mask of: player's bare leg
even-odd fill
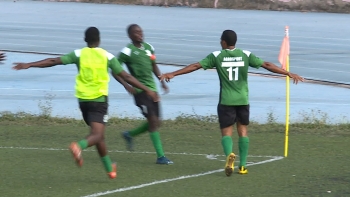
[[[226,159],[225,169],[225,173],[227,176],[231,176],[232,172],[233,174],[234,168],[235,155],[232,151],[233,146],[232,137],[233,129],[233,125],[225,128],[223,128],[221,129],[222,137],[222,143],[223,149],[227,158]]]
[[[157,131],[159,127],[160,123],[160,121],[158,117],[154,115],[151,115],[147,117],[147,118],[149,125],[149,129],[148,129],[150,133],[150,137],[156,151],[157,155],[156,165],[157,164],[173,164],[173,162],[167,158],[165,157],[161,141],[159,132]]]
[[[247,125],[245,125],[241,124],[238,120],[237,125],[237,129],[239,137],[239,149],[240,159],[239,174],[247,174],[248,172],[247,168],[246,167],[246,163],[248,154],[249,144],[248,132]]]
[[[88,147],[90,147],[97,144],[98,143],[104,140],[104,135],[105,125],[101,123],[95,122],[91,122],[90,125],[90,133],[86,138],[86,139],[88,142]],[[106,151],[105,149],[104,151]]]
[[[116,164],[112,164],[112,162],[110,158],[107,154],[107,149],[105,143],[104,135],[105,129],[105,125],[101,123],[94,122],[92,123],[91,124],[91,133],[87,138],[87,139],[89,146],[97,145],[96,146],[96,147],[102,162],[104,166],[106,171],[111,179],[116,178],[117,175],[116,170]]]
[[[90,133],[85,139],[81,140],[78,142],[72,142],[70,146],[70,149],[76,162],[79,166],[82,166],[83,162],[82,154],[82,150],[83,150],[98,143],[103,137],[102,133],[98,131],[100,130],[104,130],[104,125],[99,123],[91,122],[90,124],[89,122],[90,129]],[[103,128],[98,128],[102,126],[99,125],[103,125]]]
[[[90,133],[86,138],[85,140],[82,140],[77,143],[75,142],[74,141],[71,145],[71,151],[78,165],[82,166],[82,156],[81,151],[89,147],[96,145],[96,147],[103,163],[106,170],[110,178],[115,178],[116,176],[116,165],[112,164],[111,160],[107,154],[106,145],[105,146],[104,135],[105,125],[101,123],[95,122],[91,122],[90,125]]]
[[[100,141],[102,135],[100,135],[98,131],[100,129],[98,128],[100,123],[91,122],[90,124],[89,122],[90,130],[90,134],[83,140],[78,141],[80,142],[72,142],[70,146],[70,150],[77,164],[77,165],[81,167],[83,164],[82,150],[94,145]]]

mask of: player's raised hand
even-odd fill
[[[27,69],[31,66],[29,64],[23,63],[14,63],[15,66],[12,67],[12,69],[17,70]]]
[[[304,78],[303,78],[300,76],[296,74],[290,73],[289,72],[288,76],[293,79],[293,83],[296,84],[300,81],[303,82],[304,82]]]
[[[171,73],[165,73],[167,74],[163,74],[159,77],[160,79],[160,81],[164,81],[165,79],[166,82],[170,82],[170,79],[174,78],[174,75]]]
[[[5,58],[5,56],[6,58],[5,53],[0,52],[0,62],[6,59]]]

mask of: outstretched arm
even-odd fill
[[[303,78],[296,74],[291,73],[281,68],[270,62],[264,62],[262,65],[262,67],[271,72],[284,75],[288,76],[294,80],[292,81],[296,84],[299,82],[297,81],[302,81],[303,83],[304,79]]]
[[[114,80],[115,78],[120,84],[124,86],[124,87],[127,91],[128,92],[131,94],[135,94],[136,92],[136,90],[125,81],[122,77],[117,75],[112,72],[111,71],[113,78],[114,76]]]
[[[124,71],[123,71],[118,74],[116,74],[112,72],[113,77],[116,79],[116,76],[118,76],[124,80],[126,82],[137,88],[138,88],[144,91],[150,96],[153,98],[154,102],[158,102],[159,100],[158,94],[155,92],[151,90],[140,82],[135,78],[131,75]]]
[[[55,58],[48,58],[40,61],[27,63],[13,63],[16,64],[13,68],[13,69],[18,70],[27,69],[31,67],[43,68],[50,67],[62,64],[61,58],[59,57]]]
[[[182,69],[172,72],[173,75],[176,76],[190,73],[199,69],[203,67],[197,62],[198,63],[191,64]]]
[[[166,80],[167,82],[171,81],[169,80],[173,78],[176,76],[185,74],[190,73],[203,67],[201,66],[198,62],[187,66],[186,67],[176,71],[169,73],[168,73],[161,75],[160,79],[161,81]]]
[[[161,73],[159,69],[159,68],[155,62],[152,62],[153,72],[158,79],[160,79],[161,75]],[[169,91],[169,89],[165,82],[162,80],[161,81],[161,86],[165,94],[167,94]]]

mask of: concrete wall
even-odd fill
[[[79,2],[102,3],[131,4],[138,5],[168,6],[186,6],[190,7],[213,8],[240,9],[265,10],[282,10],[305,11],[327,12],[346,13],[350,13],[350,0],[50,0],[53,1],[75,1]]]

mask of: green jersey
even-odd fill
[[[258,68],[262,65],[264,61],[248,51],[235,48],[231,50],[227,49],[219,51],[216,51],[210,54],[204,59],[199,62],[203,69],[216,68],[220,82],[220,98],[219,103],[223,105],[233,106],[244,105],[248,105],[249,103],[248,76],[248,66]]]
[[[60,57],[63,65],[72,64],[76,64],[78,69],[78,74],[76,78],[76,96],[80,102],[86,101],[105,102],[105,96],[108,96],[108,81],[109,83],[108,68],[109,68],[114,72],[112,73],[119,74],[124,70],[114,55],[100,48],[86,48],[79,49],[67,54]]]
[[[154,50],[153,46],[148,43],[143,42],[140,48],[139,48],[135,46],[131,43],[124,47],[119,54],[118,59],[121,64],[124,63],[127,67],[131,75],[133,76],[144,85],[150,89],[154,91],[157,91],[157,89],[155,81],[153,77],[153,63],[155,63],[155,59],[153,59],[154,55]],[[139,89],[135,89],[139,92],[143,91]]]

